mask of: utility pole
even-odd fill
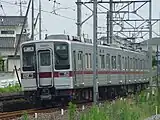
[[[34,0],[32,0],[32,34],[31,39],[34,40]]]
[[[113,0],[110,0],[110,12],[109,16],[110,20],[110,25],[109,23],[110,31],[109,29],[110,33],[110,44],[112,44],[113,36]]]
[[[24,0],[25,1],[19,0],[19,2],[16,1],[15,4],[19,6],[20,16],[23,16],[22,6],[23,4],[27,4],[28,3]]]
[[[41,41],[41,0],[39,0],[39,38]]]
[[[93,48],[93,98],[94,104],[96,104],[98,99],[98,78],[97,74],[98,70],[97,72],[98,65],[98,61],[97,56],[98,58],[97,47],[97,0],[94,0],[93,7],[93,45],[94,43]]]
[[[150,80],[150,84],[151,86],[153,81],[152,80],[152,46],[150,41],[149,43],[151,44],[148,44],[149,58],[149,64],[150,62],[149,66],[150,70],[150,75],[149,73],[150,77],[149,75]],[[151,42],[152,38],[152,22],[151,24],[152,20],[152,4],[151,0],[150,0],[149,5],[149,39]]]
[[[81,0],[77,0],[77,36],[79,36],[80,38],[81,34],[81,27],[82,19],[81,6],[82,6],[81,3],[82,5]]]
[[[110,25],[109,12],[107,12],[107,44],[110,43],[110,32],[109,34],[110,29]]]

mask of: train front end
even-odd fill
[[[46,40],[42,41],[39,41],[23,43],[21,47],[21,75],[22,87],[24,91],[26,97],[30,99],[31,101],[42,100],[50,100],[59,101],[63,99],[64,100],[70,100],[71,96],[70,92],[73,88],[72,72],[71,61],[70,46],[69,42],[61,41]]]

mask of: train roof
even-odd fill
[[[86,45],[93,46],[93,44],[91,40],[92,39],[81,39],[77,37],[73,36],[63,35],[51,35],[49,36],[45,39],[40,40],[28,41],[22,43],[21,45],[26,44],[34,43],[45,42],[56,42],[54,41],[59,42],[66,42],[70,44],[81,44],[85,45],[84,44]],[[107,48],[106,47],[111,49],[122,50],[129,52],[129,51],[131,52],[138,53],[142,53],[147,52],[139,49],[135,49],[132,47],[125,46],[121,45],[113,44],[104,44],[100,42],[102,41],[98,42],[98,46],[101,47]]]

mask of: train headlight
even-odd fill
[[[32,79],[33,77],[33,73],[23,73],[22,76],[23,79]]]

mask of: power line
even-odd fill
[[[66,16],[59,14],[51,12],[44,10],[40,10],[45,13],[49,13],[63,18],[71,20],[76,21],[76,19],[68,17],[69,16]],[[21,6],[10,2],[8,2],[1,0],[1,2],[5,3],[16,6]],[[38,9],[34,9],[36,11],[40,11]],[[22,6],[22,7],[27,8],[26,6]],[[31,9],[31,8],[30,7],[30,9]]]

